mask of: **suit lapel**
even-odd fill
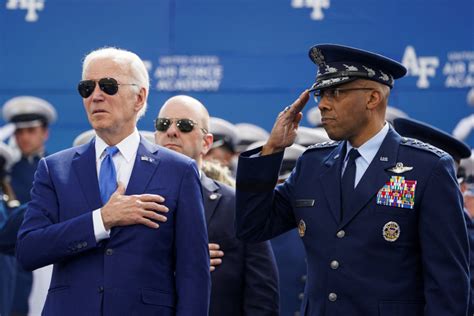
[[[100,195],[100,191],[98,183],[97,169],[96,164],[95,141],[94,140],[82,146],[78,147],[76,154],[72,161],[72,168],[76,175],[87,202],[91,209],[96,209],[102,207],[102,203]]]
[[[389,180],[390,174],[386,169],[395,166],[401,138],[391,127],[389,131],[377,153],[366,171],[356,187],[351,204],[353,206],[347,211],[345,211],[341,225],[344,226],[353,219],[378,192],[384,185]]]
[[[126,195],[140,194],[144,193],[150,181],[155,174],[157,166],[158,166],[160,161],[158,155],[158,147],[148,142],[141,137],[141,140],[138,149],[130,179],[126,191]]]
[[[222,194],[218,192],[219,188],[215,182],[209,178],[203,173],[201,175],[201,182],[203,190],[204,200],[204,204],[206,220],[208,226],[209,226],[210,220],[215,212],[221,198]]]
[[[344,144],[342,141],[338,146],[329,156],[324,163],[327,168],[327,170],[321,174],[320,179],[324,194],[329,205],[332,214],[336,223],[340,223],[341,201],[340,183],[341,177],[340,178],[341,170],[341,162],[344,156],[343,154]]]

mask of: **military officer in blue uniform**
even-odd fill
[[[272,238],[296,227],[305,247],[308,263],[308,274],[301,315],[320,316],[354,315],[371,316],[419,315],[432,316],[467,315],[469,299],[469,244],[463,214],[462,197],[456,180],[452,157],[441,150],[400,136],[384,119],[389,96],[395,80],[404,76],[407,72],[403,65],[384,56],[350,47],[330,44],[321,44],[310,48],[310,59],[319,66],[316,81],[309,91],[304,91],[297,100],[278,115],[269,139],[264,146],[241,154],[237,174],[237,234],[243,240],[256,242]],[[292,174],[285,182],[274,189],[284,149],[293,143],[302,116],[301,112],[309,98],[310,94],[314,95],[322,115],[322,124],[332,141],[312,146],[300,157]]]
[[[423,122],[408,118],[395,118],[393,121],[393,126],[397,132],[403,136],[413,138],[426,143],[421,146],[436,146],[451,155],[455,163],[455,168],[457,171],[458,182],[462,182],[464,177],[460,173],[460,164],[462,159],[470,158],[471,154],[471,148],[465,143],[457,139],[451,135],[435,127]],[[473,293],[474,285],[474,258],[474,222],[470,217],[468,212],[465,208],[464,216],[468,233],[470,249],[470,268],[471,274],[470,279],[471,293],[471,297],[468,316],[472,316],[474,313],[474,297]]]
[[[49,135],[49,125],[55,121],[57,116],[55,109],[50,103],[43,99],[31,96],[19,96],[11,99],[4,104],[2,111],[4,120],[15,124],[16,128],[14,133],[16,144],[21,154],[20,160],[13,165],[10,172],[11,184],[18,200],[23,204],[30,201],[30,191],[32,187],[34,174],[36,170],[39,160],[46,155],[45,148],[45,144]],[[25,271],[18,266],[17,275],[16,287],[12,309],[12,315],[28,315],[28,300],[32,286],[32,273]]]

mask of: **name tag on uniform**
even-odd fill
[[[315,200],[313,199],[297,199],[295,202],[295,206],[296,208],[313,207],[315,203]]]

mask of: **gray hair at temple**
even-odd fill
[[[84,59],[82,69],[82,79],[84,79],[86,71],[91,61],[98,59],[108,59],[122,66],[127,67],[128,73],[138,86],[131,86],[138,91],[142,88],[146,90],[144,106],[140,110],[137,116],[137,120],[141,118],[145,113],[148,105],[147,100],[149,94],[150,84],[149,75],[146,67],[144,63],[138,55],[130,51],[113,47],[104,47],[90,52]]]

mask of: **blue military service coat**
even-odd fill
[[[331,142],[314,146],[301,156],[290,178],[274,190],[283,153],[259,157],[250,157],[260,149],[244,153],[240,156],[237,177],[237,235],[247,241],[262,241],[276,236],[297,226],[307,254],[308,274],[301,315],[320,316],[358,315],[369,316],[435,316],[466,315],[469,296],[469,245],[463,216],[462,199],[455,176],[452,158],[441,150],[415,140],[403,138],[391,128],[379,150],[355,189],[355,197],[340,221],[340,190],[342,160],[345,153],[345,142]]]

